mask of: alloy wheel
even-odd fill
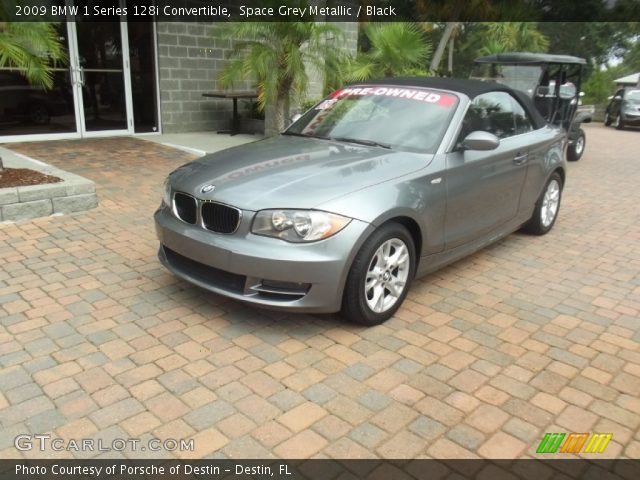
[[[407,245],[401,240],[397,238],[391,238],[380,245],[373,256],[369,264],[364,284],[365,298],[368,306],[373,312],[382,313],[393,307],[402,295],[406,287],[410,268],[410,257]]]
[[[549,183],[543,197],[542,205],[540,211],[540,217],[542,225],[546,228],[552,224],[557,214],[560,197],[560,185],[556,179],[552,179]]]
[[[575,153],[576,157],[580,157],[583,151],[585,144],[585,140],[583,136],[580,136],[576,141],[574,148]]]

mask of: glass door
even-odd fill
[[[118,17],[114,17],[113,21],[87,22],[78,21],[69,25],[75,39],[70,60],[74,69],[80,131],[83,136],[94,136],[133,133],[131,89],[128,57],[127,26],[125,22],[120,22]]]
[[[153,24],[132,25],[130,34],[126,16],[102,17],[100,22],[82,21],[82,16],[77,16],[75,20],[59,24],[56,33],[67,54],[67,61],[56,65],[52,68],[53,88],[48,90],[29,84],[23,71],[7,67],[0,68],[0,143],[5,142],[119,135],[157,131],[158,114],[155,93],[156,86]],[[104,7],[124,6],[124,0],[83,0],[82,7],[92,8],[94,4]],[[52,0],[55,4],[73,6],[73,0]],[[133,85],[138,93],[135,104],[132,98]],[[134,52],[128,51],[131,37]],[[132,69],[136,77],[132,84]]]
[[[74,70],[69,63],[59,63],[52,68],[53,85],[51,89],[46,89],[40,86],[30,84],[26,77],[25,72],[11,67],[0,67],[0,142],[10,140],[21,140],[26,137],[45,138],[74,137],[78,135],[78,128],[76,118],[74,83]],[[69,52],[71,40],[68,29],[66,24],[60,24],[56,31],[59,40],[65,52]]]

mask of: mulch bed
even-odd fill
[[[40,172],[24,168],[4,168],[0,173],[0,188],[27,186],[61,182],[63,180],[57,177],[44,174]]]

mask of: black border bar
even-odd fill
[[[75,0],[75,10],[70,10],[63,0],[0,0],[0,21],[54,21],[58,22],[75,21],[95,22],[112,21],[119,16],[126,16],[127,21],[198,22],[255,21],[324,21],[341,22],[368,21],[372,22],[417,21],[445,22],[450,21],[472,21],[611,22],[631,22],[640,20],[640,0],[493,0],[485,2],[470,2],[466,0],[210,0],[127,0],[123,8],[118,0]],[[62,5],[68,8],[61,10]]]
[[[301,460],[137,460],[79,459],[75,460],[0,460],[0,480],[63,480],[187,479],[228,480],[348,480],[352,479],[381,480],[430,480],[449,479],[510,480],[584,479],[589,480],[637,480],[640,476],[640,460],[561,459],[545,460],[534,459],[506,460],[334,460],[321,459]]]

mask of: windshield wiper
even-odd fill
[[[303,137],[311,137],[312,135],[307,134],[303,133],[293,132],[289,131],[285,131],[280,134],[282,135],[298,136]]]
[[[331,140],[354,143],[369,146],[374,146],[383,148],[387,149],[391,149],[391,145],[371,140],[365,139],[361,139],[345,137],[330,137]]]
[[[311,138],[317,138],[326,140],[328,139],[327,137],[310,134],[305,133],[293,132],[289,131],[285,131],[281,133],[281,135],[285,135],[302,137]]]

